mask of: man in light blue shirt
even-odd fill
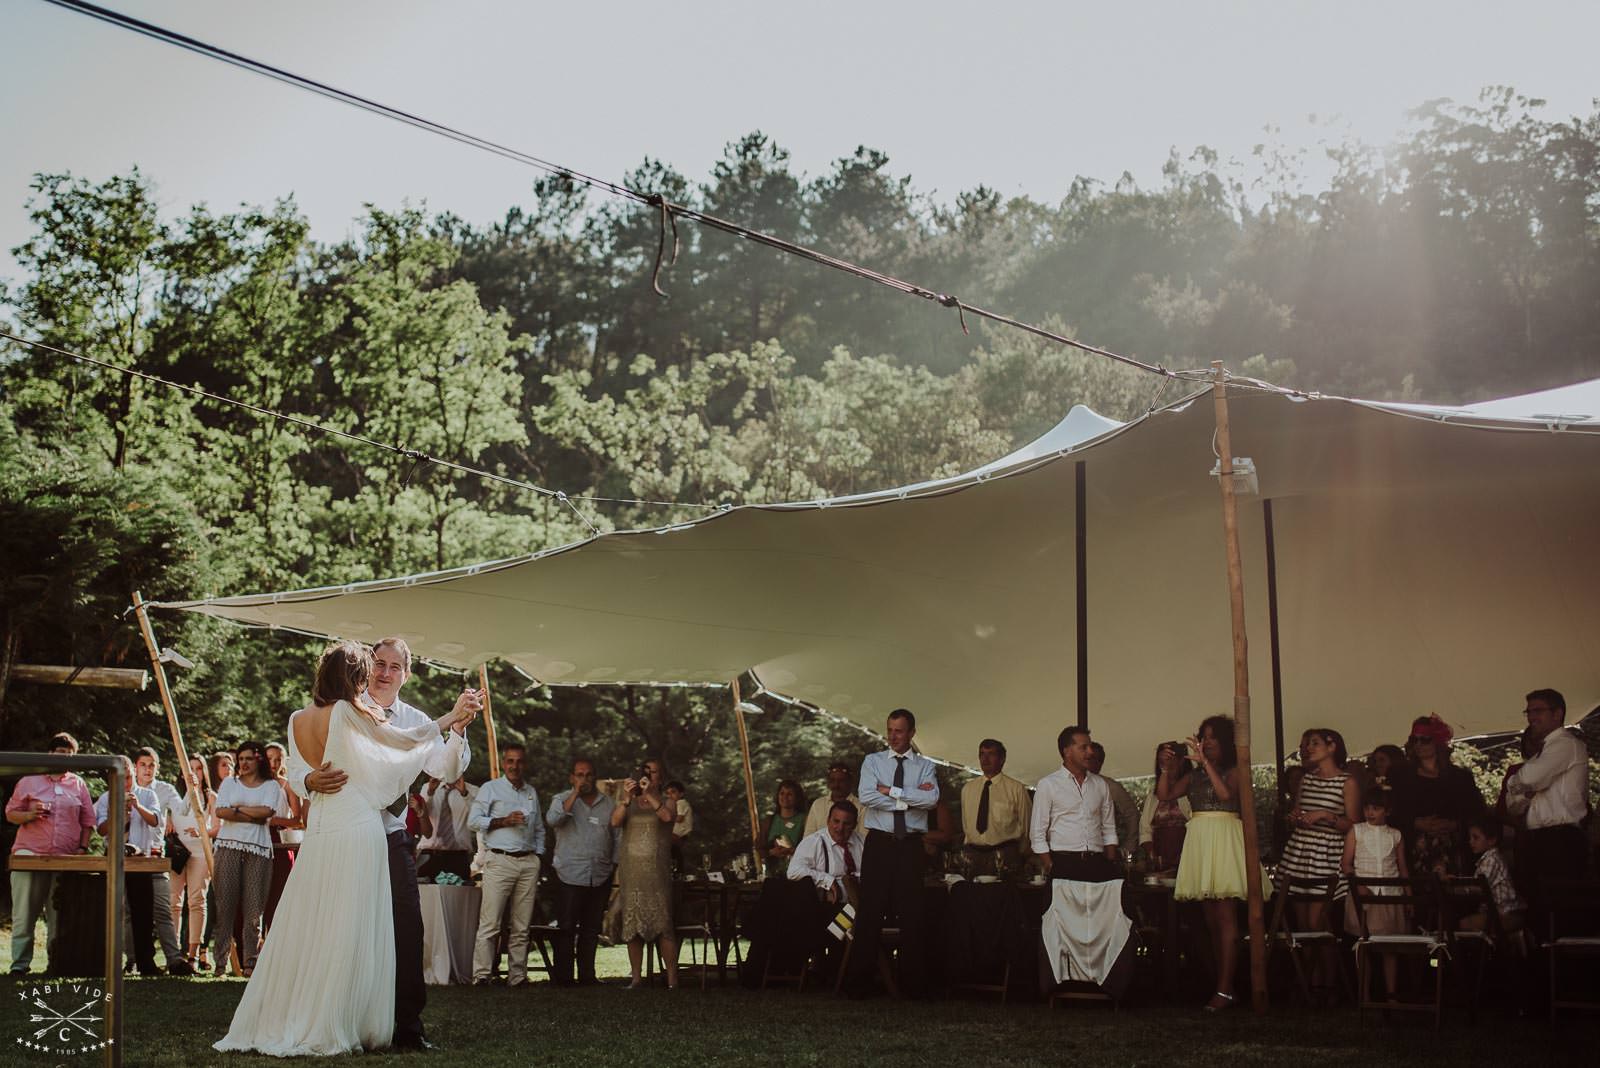
[[[898,916],[903,934],[900,956],[902,990],[915,997],[926,993],[925,926],[922,885],[925,865],[922,836],[928,830],[930,814],[939,799],[939,789],[932,762],[910,749],[915,732],[915,716],[907,709],[896,709],[888,715],[885,734],[890,749],[868,755],[861,766],[858,793],[866,830],[858,912],[846,985],[853,996],[865,996],[876,971],[884,917],[892,907]]]
[[[529,936],[545,832],[537,791],[523,779],[526,756],[524,745],[510,742],[501,748],[502,777],[486,782],[479,790],[470,810],[467,827],[481,835],[487,854],[482,875],[480,918],[473,958],[473,984],[487,983],[497,956],[497,942],[503,920],[508,924],[508,986],[525,985]]]
[[[578,986],[596,985],[595,958],[602,921],[609,898],[620,830],[610,825],[615,802],[596,788],[596,770],[592,760],[581,758],[574,760],[570,776],[571,788],[553,798],[546,817],[555,837],[553,863],[557,878],[558,934],[555,941],[554,982],[560,986],[571,986],[575,963]]]

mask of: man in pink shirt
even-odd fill
[[[93,801],[82,779],[70,772],[48,775],[33,775],[22,778],[5,807],[6,820],[18,826],[12,854],[70,855],[84,851],[96,826]],[[49,904],[54,877],[51,872],[14,870],[9,873],[13,905],[12,974],[25,974],[31,969],[35,923],[41,912],[46,915],[47,931],[54,931],[55,917]],[[75,738],[62,732],[51,739],[49,753],[73,755],[79,750]]]

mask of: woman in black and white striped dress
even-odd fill
[[[1360,790],[1356,777],[1344,773],[1347,755],[1343,737],[1334,730],[1315,728],[1302,735],[1301,750],[1305,770],[1290,815],[1291,836],[1285,846],[1279,865],[1280,882],[1288,877],[1324,881],[1339,874],[1346,832],[1361,819]],[[1294,921],[1297,930],[1329,930],[1328,902],[1318,901],[1294,902]],[[1341,900],[1346,890],[1341,880],[1333,897]]]

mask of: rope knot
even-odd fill
[[[964,335],[971,336],[965,318],[965,306],[958,296],[951,294],[940,294],[935,298],[941,306],[948,308],[953,307],[957,309],[961,327]]]

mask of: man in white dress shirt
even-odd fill
[[[1540,689],[1527,694],[1525,712],[1535,753],[1508,779],[1507,796],[1515,810],[1525,805],[1527,831],[1517,839],[1517,871],[1520,888],[1530,904],[1530,927],[1540,939],[1549,934],[1543,911],[1543,888],[1551,883],[1582,880],[1587,864],[1587,844],[1580,824],[1588,812],[1588,752],[1582,738],[1565,728],[1566,704],[1562,694],[1552,689]]]
[[[839,905],[848,901],[847,878],[859,879],[866,838],[857,830],[857,809],[848,799],[834,802],[825,827],[802,839],[791,858],[787,871],[789,880],[810,879],[820,893]]]
[[[146,784],[139,783],[134,762],[123,756],[125,767],[125,797],[118,807],[125,830],[125,843],[129,853],[140,856],[161,855],[163,843],[160,822],[161,804],[155,792]],[[125,877],[125,915],[131,938],[128,949],[142,976],[162,974],[154,959],[155,934],[154,925],[155,898],[149,873],[126,872]],[[95,804],[95,816],[100,834],[109,838],[112,799],[108,790],[100,795]],[[164,896],[160,904],[167,906],[168,902]]]
[[[147,876],[151,883],[154,905],[153,918],[155,934],[164,954],[169,974],[183,976],[194,974],[194,970],[184,956],[170,907],[170,886],[167,872],[155,872]],[[164,840],[169,808],[183,810],[186,804],[172,785],[158,778],[160,756],[149,746],[138,749],[134,759],[134,776],[138,785],[150,788],[159,802],[157,832]]]
[[[1121,909],[1122,874],[1117,864],[1118,840],[1115,809],[1104,779],[1090,770],[1092,744],[1088,729],[1071,725],[1060,732],[1057,745],[1064,766],[1037,783],[1030,832],[1032,849],[1053,881],[1050,907],[1041,924],[1046,957],[1056,981],[1091,981],[1118,998],[1131,980],[1133,953],[1126,953],[1132,925]]]
[[[418,843],[418,878],[427,882],[440,872],[452,872],[465,881],[471,881],[470,865],[476,850],[475,836],[468,825],[471,806],[480,788],[466,782],[464,776],[450,783],[431,777],[422,792],[433,831]]]
[[[407,834],[403,818],[405,797],[382,816],[387,835],[396,950],[396,1017],[393,1046],[403,1048],[429,1048],[420,1018],[427,996],[422,967],[422,920],[412,838]],[[400,690],[409,678],[411,655],[408,644],[399,637],[382,638],[373,648],[373,670],[366,693],[398,727],[417,727],[431,722],[431,717],[399,698]],[[424,773],[450,782],[460,778],[470,761],[470,751],[463,732],[482,706],[481,692],[464,688],[454,707],[473,715],[454,724],[443,747],[439,747],[424,768]],[[290,754],[287,779],[292,789],[309,800],[313,793],[336,793],[344,786],[348,776],[327,761],[314,770],[295,754]]]
[[[1060,733],[1057,744],[1064,766],[1041,780],[1036,787],[1031,822],[1031,841],[1033,852],[1040,856],[1044,872],[1052,878],[1086,882],[1099,882],[1118,877],[1111,862],[1117,857],[1118,839],[1114,807],[1104,779],[1090,771],[1091,741],[1088,729],[1071,725]]]
[[[863,852],[860,900],[846,985],[852,997],[866,996],[877,968],[882,928],[891,909],[897,915],[902,935],[900,957],[901,987],[910,997],[926,996],[925,917],[923,878],[926,862],[922,839],[929,828],[930,815],[940,797],[933,762],[910,749],[916,728],[914,715],[908,709],[895,709],[887,718],[885,736],[890,748],[866,756],[859,777],[859,794],[867,830]]]

